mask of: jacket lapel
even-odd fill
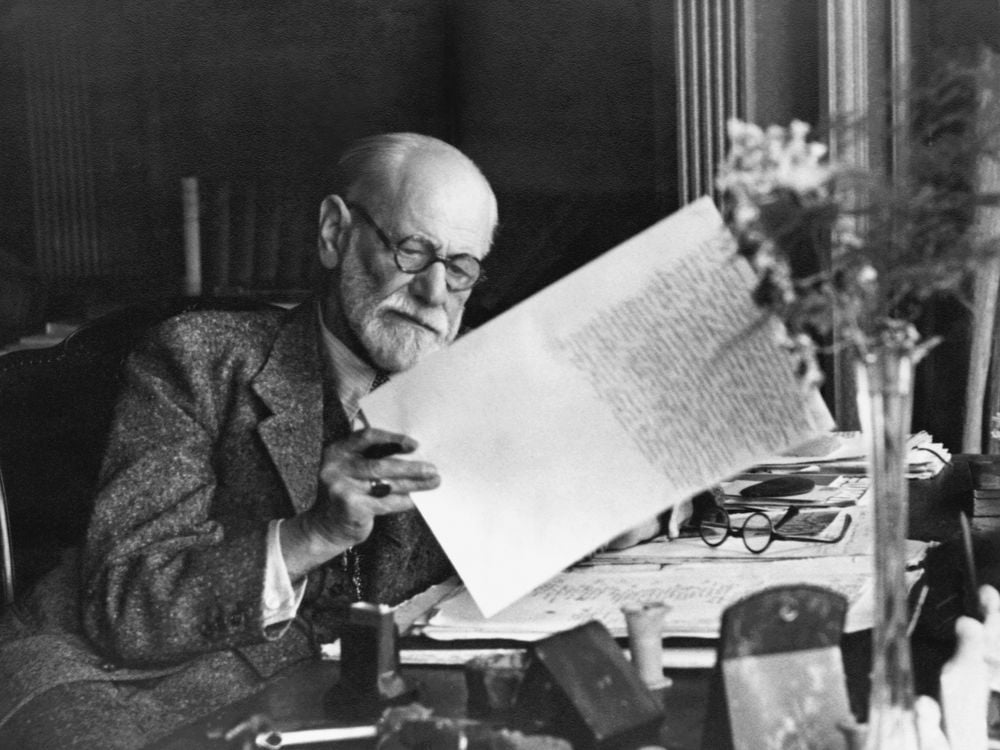
[[[252,383],[253,389],[273,412],[258,425],[258,432],[284,484],[296,513],[306,510],[315,500],[317,488],[317,475],[322,449],[322,409],[323,397],[322,372],[318,350],[317,311],[314,303],[304,303],[290,312],[276,338],[266,363]]]

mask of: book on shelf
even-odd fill
[[[987,534],[1000,531],[1000,515],[983,515],[973,517],[972,524],[974,531]]]
[[[986,516],[1000,517],[1000,497],[996,496],[990,496],[984,497],[973,494],[973,517],[988,517]]]
[[[995,461],[987,458],[972,460],[968,463],[971,477],[973,494],[973,516],[977,518],[988,517],[1000,517],[1000,456]]]

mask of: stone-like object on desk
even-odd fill
[[[438,717],[433,716],[431,710],[415,702],[411,705],[387,709],[378,723],[378,733],[377,750],[423,750],[428,747],[437,750],[572,750],[571,746],[565,739],[539,734],[526,734],[519,731],[496,727],[475,720]]]
[[[778,476],[747,486],[740,491],[740,495],[745,498],[780,497],[794,496],[804,494],[815,488],[815,482],[807,477],[795,476]]]
[[[526,661],[524,652],[515,651],[506,653],[478,656],[465,663],[464,670],[467,692],[467,715],[474,718],[493,719],[502,721],[508,718],[514,706],[516,697],[525,673]]]

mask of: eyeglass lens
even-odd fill
[[[403,271],[409,273],[420,273],[436,262],[441,261],[445,266],[449,283],[454,289],[459,290],[470,287],[476,282],[480,275],[480,262],[472,256],[463,254],[448,258],[440,257],[432,247],[412,247],[400,246],[395,249],[395,256],[398,267]]]
[[[747,517],[742,527],[742,535],[745,546],[752,552],[757,553],[765,551],[772,541],[772,522],[766,514],[758,512],[754,512]]]
[[[700,523],[699,530],[702,540],[707,544],[714,547],[721,545],[730,534],[730,524],[728,512],[720,508],[716,508],[707,513]]]

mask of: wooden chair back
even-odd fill
[[[180,299],[128,307],[108,314],[80,328],[61,343],[49,348],[16,351],[0,356],[0,567],[0,603],[8,602],[58,563],[64,550],[83,543],[113,409],[122,383],[123,364],[130,350],[148,328],[175,314],[194,309],[237,309],[260,308],[264,303],[247,300],[213,300]]]

